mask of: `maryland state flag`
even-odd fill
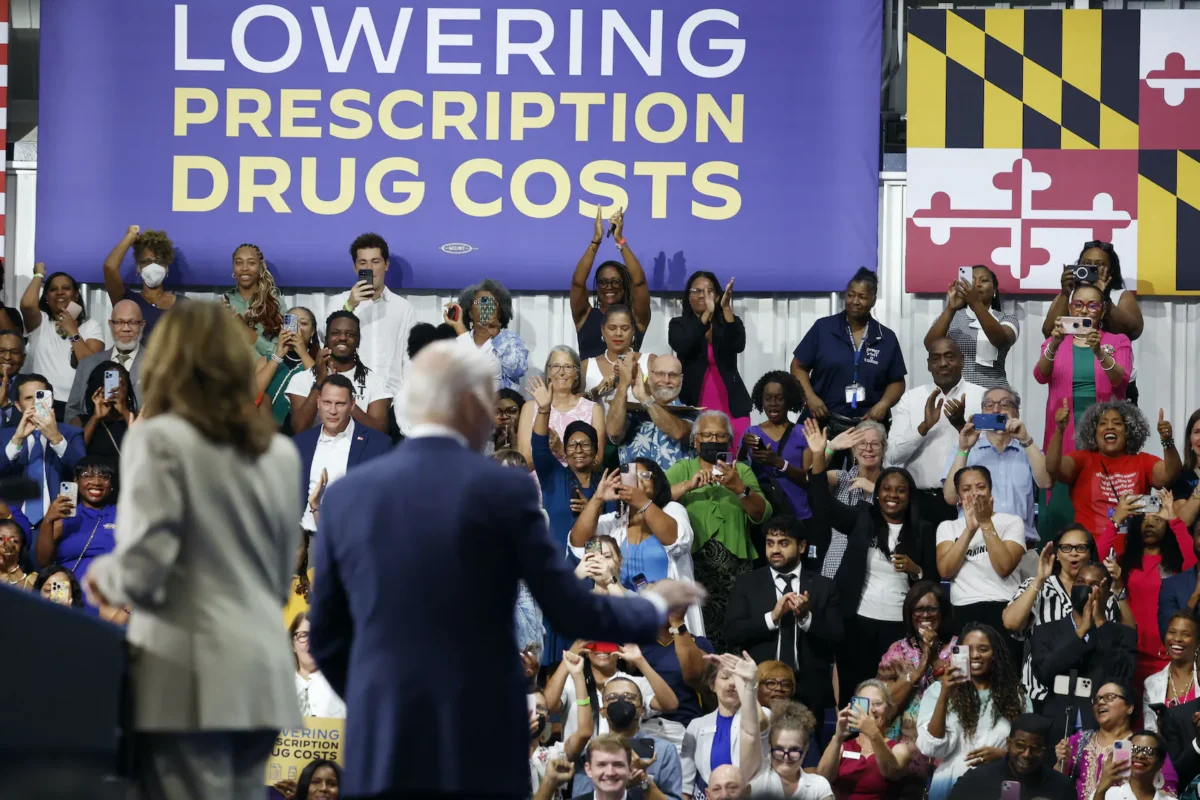
[[[915,292],[944,292],[961,265],[986,264],[999,276],[1001,288],[1009,293],[1058,290],[1063,265],[1077,262],[1085,241],[1111,241],[1120,258],[1126,286],[1147,294],[1170,295],[1200,291],[1200,11],[915,10],[910,13],[908,44],[908,152],[906,289]]]

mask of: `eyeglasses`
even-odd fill
[[[1071,554],[1075,553],[1084,554],[1090,552],[1090,547],[1086,544],[1079,544],[1075,545],[1067,544],[1062,544],[1057,548],[1060,553],[1067,554]]]
[[[716,294],[711,289],[700,287],[694,287],[689,290],[689,294],[693,296],[700,296],[711,293]]]
[[[789,680],[768,679],[761,681],[761,684],[771,690],[782,689],[789,691],[789,692],[794,690],[796,685],[794,681]]]
[[[855,446],[859,449],[866,451],[882,450],[882,442],[861,442]]]
[[[1024,752],[1036,757],[1042,755],[1046,749],[1045,745],[1037,744],[1033,744],[1013,739],[1009,739],[1010,746],[1018,752]]]
[[[98,480],[111,481],[111,475],[91,470],[78,473],[78,479],[93,479]]]
[[[1010,409],[1015,408],[1015,404],[1009,399],[1004,399],[996,401],[985,400],[982,404],[982,410],[987,411],[997,409],[1008,408]]]
[[[699,441],[704,442],[728,442],[730,439],[729,435],[723,432],[707,432],[705,433],[697,433],[695,438]]]
[[[800,761],[804,754],[804,750],[794,748],[785,750],[780,748],[771,748],[770,753],[771,757],[774,761],[794,763]]]
[[[559,374],[577,371],[578,368],[572,364],[551,364],[548,371],[553,374],[557,373]]]
[[[566,443],[565,448],[566,452],[576,451],[583,452],[590,451],[592,448],[591,442],[587,440],[577,440]]]
[[[618,288],[622,286],[623,280],[619,278],[613,278],[611,279],[597,279],[596,282],[597,287],[602,288]]]
[[[293,639],[298,642],[303,643],[307,643],[309,640],[309,632],[304,631],[300,631],[293,634]]]
[[[1149,746],[1131,745],[1131,755],[1135,755],[1148,756],[1153,758],[1157,758],[1159,754],[1159,749],[1155,746]]]
[[[636,472],[637,478],[641,480],[652,480],[654,474],[649,471],[640,470]]]
[[[1125,702],[1126,698],[1122,695],[1117,693],[1109,693],[1102,695],[1097,695],[1093,700],[1093,705],[1110,704],[1117,699]]]
[[[1070,305],[1071,310],[1095,312],[1100,310],[1104,307],[1102,303],[1094,301],[1089,302],[1077,301],[1072,301]]]
[[[110,319],[109,322],[113,327],[120,328],[136,328],[144,325],[144,320],[126,320]]]
[[[682,376],[681,372],[658,371],[651,371],[650,373],[651,377],[661,380],[669,379],[674,380],[679,380]]]
[[[606,705],[623,700],[631,703],[635,705],[640,705],[641,701],[641,697],[637,694],[625,692],[627,693],[616,693],[604,695],[603,700]]]
[[[497,416],[506,417],[515,417],[519,415],[519,410],[514,408],[497,408],[495,412]]]
[[[24,351],[21,349],[0,349],[0,357],[7,357],[14,358],[18,357],[22,355]]]
[[[914,607],[913,612],[914,616],[932,617],[940,614],[940,606],[935,605],[931,606],[918,606]]]

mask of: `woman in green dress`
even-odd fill
[[[290,415],[291,405],[285,390],[292,377],[299,372],[313,369],[321,348],[321,343],[313,313],[305,307],[294,307],[288,313],[297,315],[298,328],[297,332],[281,331],[272,354],[259,358],[256,370],[260,406],[268,406],[275,421],[283,430],[290,431],[290,426],[284,426]]]

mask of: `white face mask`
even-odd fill
[[[151,263],[142,268],[140,274],[142,280],[145,286],[149,288],[156,288],[162,284],[167,274],[167,268],[156,263]]]

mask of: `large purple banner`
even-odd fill
[[[347,245],[361,232],[375,230],[392,244],[391,285],[417,289],[456,289],[487,275],[522,290],[563,290],[590,237],[597,204],[608,214],[625,207],[625,233],[656,289],[678,289],[691,271],[708,268],[745,291],[824,291],[840,289],[857,267],[876,263],[881,7],[879,0],[718,0],[709,5],[679,0],[528,0],[524,8],[491,0],[402,5],[390,2],[254,4],[248,0],[42,0],[37,259],[86,281],[99,281],[102,258],[130,224],[166,229],[178,248],[171,281],[203,286],[231,283],[231,253],[242,241],[260,245],[281,286],[344,287],[354,279]],[[606,240],[600,258],[620,258]]]

